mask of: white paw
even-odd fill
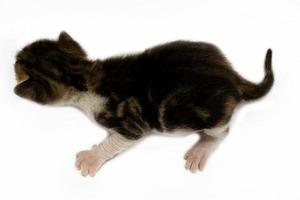
[[[193,173],[194,173],[198,170],[202,171],[204,169],[205,165],[210,153],[210,149],[203,147],[200,144],[199,146],[195,146],[190,149],[185,155],[184,159],[186,160],[185,168]]]
[[[82,176],[88,176],[88,175],[92,177],[96,175],[97,172],[101,167],[104,164],[105,160],[101,159],[101,157],[95,146],[95,144],[91,150],[80,151],[82,152],[77,153],[76,158],[76,162],[75,164],[77,169],[81,171]]]

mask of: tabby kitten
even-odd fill
[[[117,57],[113,57],[102,60],[90,60],[80,45],[65,32],[61,32],[57,40],[40,40],[28,45],[19,52],[16,57],[15,70],[18,83],[14,90],[16,94],[41,104],[58,105],[71,105],[79,108],[108,131],[108,136],[102,143],[93,146],[90,150],[82,151],[77,154],[76,166],[81,172],[83,176],[94,176],[105,162],[133,145],[154,130],[161,132],[171,132],[177,130],[184,130],[200,134],[201,138],[185,155],[186,163],[185,168],[193,172],[203,169],[208,157],[228,133],[230,120],[236,106],[243,101],[255,100],[267,94],[272,86],[274,79],[271,66],[271,49],[267,51],[265,62],[265,76],[262,82],[258,84],[253,83],[243,78],[233,70],[230,64],[218,48],[211,44],[199,42],[177,41],[168,43],[151,48],[137,54]]]

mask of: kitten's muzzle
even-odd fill
[[[15,69],[16,79],[18,84],[27,80],[31,77],[26,73],[25,68],[21,61],[16,61],[15,66],[14,64]]]

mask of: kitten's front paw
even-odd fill
[[[192,147],[186,154],[185,157],[186,163],[185,168],[193,173],[194,173],[198,170],[202,171],[204,168],[206,162],[210,153],[210,150],[204,147],[200,146],[194,146],[196,147]]]
[[[76,162],[75,164],[77,169],[81,171],[82,176],[88,176],[88,175],[92,177],[96,175],[97,172],[104,163],[106,161],[100,158],[102,157],[99,156],[99,152],[97,152],[95,148],[90,149],[92,150],[87,150],[79,152],[76,156]]]

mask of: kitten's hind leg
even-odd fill
[[[222,126],[219,126],[214,128],[208,129],[204,129],[202,133],[201,132],[201,137],[199,141],[186,153],[184,157],[186,161],[185,169],[190,170],[190,171],[194,173],[198,170],[203,170],[208,158],[211,154],[217,147],[222,140],[227,134],[229,129],[227,124]]]
[[[104,141],[97,145],[94,145],[91,150],[87,150],[79,152],[76,157],[76,162],[75,164],[77,169],[80,170],[82,175],[85,176],[89,176],[93,177],[106,161],[112,158],[118,154],[124,151],[133,145],[138,141],[136,140],[130,140],[117,133],[114,132],[109,135]]]

